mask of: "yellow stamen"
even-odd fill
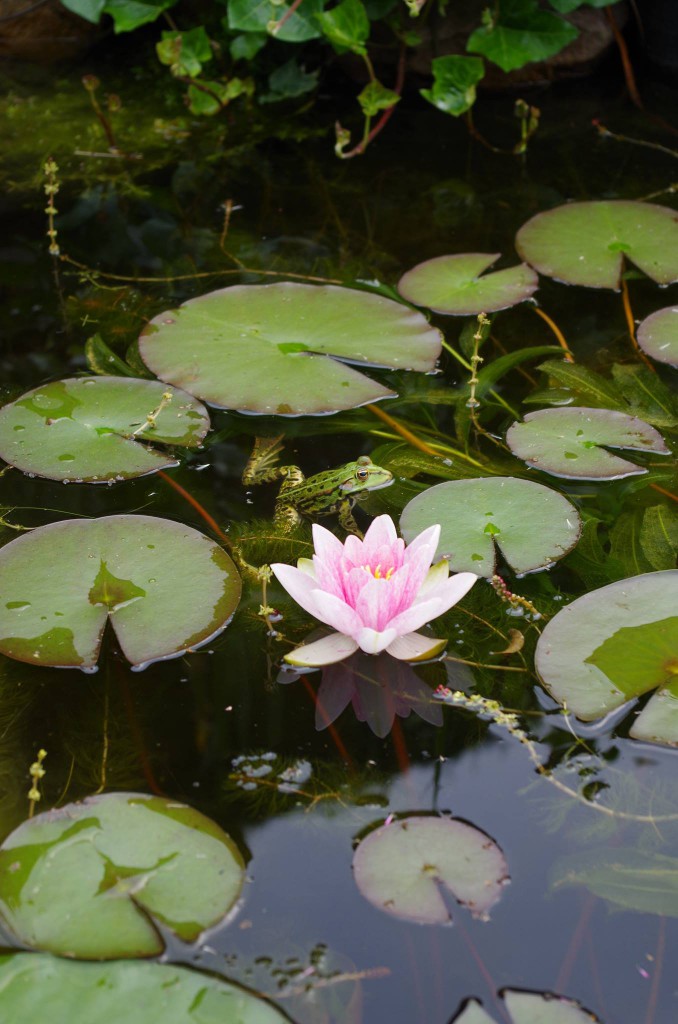
[[[382,574],[381,563],[379,563],[373,571],[369,564],[364,564],[361,568],[377,579],[384,579],[389,580],[395,570],[394,567],[390,567],[385,574]]]

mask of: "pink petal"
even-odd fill
[[[284,656],[284,660],[290,664],[299,667],[318,667],[340,661],[354,653],[358,648],[358,644],[350,637],[338,633],[334,633],[312,643],[301,646]]]
[[[432,638],[418,633],[413,632],[397,638],[387,647],[387,653],[398,659],[408,661],[417,661],[432,658],[439,654],[447,645],[447,639]]]
[[[314,548],[316,558],[329,563],[338,563],[341,559],[344,553],[343,544],[330,531],[318,524],[314,523],[312,529]]]
[[[441,603],[441,609],[437,614],[442,614],[463,598],[479,577],[473,573],[463,572],[451,576],[444,580],[431,586],[425,593],[424,600],[438,599]]]
[[[397,580],[397,584],[401,590],[400,606],[394,609],[394,613],[409,606],[415,601],[428,574],[430,563],[430,551],[425,548],[420,548],[414,552],[414,556],[395,573],[391,580]]]
[[[409,561],[415,552],[422,548],[430,549],[429,565],[433,561],[439,541],[441,527],[436,524],[426,529],[411,541],[406,549],[405,560]]]
[[[444,559],[431,566],[419,591],[418,598],[429,597],[434,590],[435,590],[449,578],[449,562]]]
[[[340,633],[357,638],[357,634],[364,626],[357,612],[344,601],[331,594],[316,589],[313,593],[313,599],[316,609],[314,613],[319,619],[329,625]]]
[[[436,597],[432,599],[416,603],[393,618],[388,624],[388,629],[394,629],[397,636],[403,636],[421,627],[447,610],[442,601]]]
[[[366,627],[359,630],[355,638],[362,650],[369,654],[377,654],[386,649],[389,645],[393,643],[397,636],[396,630],[390,628],[382,632]]]
[[[296,602],[303,608],[315,617],[319,617],[314,594],[318,593],[317,584],[314,578],[304,571],[284,563],[273,563],[271,568],[279,582]]]
[[[313,562],[315,575],[319,589],[326,591],[338,597],[343,600],[345,597],[345,589],[344,585],[345,577],[345,573],[342,566],[343,559],[331,561],[326,559],[324,561],[320,556],[314,555]]]
[[[384,629],[403,607],[402,597],[403,591],[407,584],[407,579],[396,575],[390,579],[371,579],[368,585],[362,590],[356,603],[356,609],[365,625],[378,630]]]
[[[349,562],[352,566],[360,565],[364,563],[363,550],[363,541],[354,535],[349,535],[344,542],[344,559]]]
[[[322,679],[317,695],[315,717],[315,726],[318,731],[328,727],[341,713],[351,701],[355,691],[353,676],[344,665],[338,664],[334,666],[329,666],[322,672]]]
[[[344,598],[350,606],[356,608],[359,595],[372,578],[369,572],[360,567],[350,569],[344,577],[343,583],[344,587]]]
[[[365,561],[371,562],[371,552],[375,552],[382,547],[390,547],[398,540],[395,526],[390,516],[386,515],[380,515],[373,520],[365,534],[363,542],[363,552],[365,557]]]

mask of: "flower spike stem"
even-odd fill
[[[576,790],[569,787],[556,777],[542,763],[535,743],[520,726],[519,718],[516,713],[503,708],[498,701],[486,698],[476,694],[468,695],[461,691],[455,691],[440,685],[434,692],[433,697],[447,705],[463,708],[480,716],[486,716],[495,724],[506,729],[509,734],[519,741],[526,750],[538,774],[569,798],[574,799],[588,808],[615,819],[625,820],[655,825],[659,822],[678,820],[678,814],[674,813],[663,815],[642,815],[615,809],[589,799]],[[568,710],[563,708],[563,714],[569,715]]]
[[[30,767],[29,771],[32,781],[32,786],[28,793],[29,805],[28,817],[32,818],[34,814],[36,804],[41,800],[41,795],[39,787],[40,782],[46,773],[42,763],[47,755],[47,751],[41,748],[37,754],[37,759]]]
[[[510,591],[502,577],[495,574],[489,581],[491,585],[502,601],[506,602],[515,610],[522,608],[532,616],[534,621],[544,618],[544,617],[529,600]]]

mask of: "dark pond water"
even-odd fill
[[[315,726],[319,673],[279,681],[279,660],[313,625],[274,583],[267,598],[283,612],[284,643],[269,637],[260,615],[261,589],[247,580],[236,618],[216,640],[194,653],[132,673],[108,635],[97,674],[40,668],[3,658],[0,664],[0,829],[5,836],[27,816],[27,769],[40,747],[48,751],[42,810],[101,791],[157,793],[183,801],[205,813],[234,838],[248,864],[243,900],[235,917],[188,948],[170,939],[166,959],[208,969],[268,995],[299,1024],[448,1024],[466,998],[476,997],[496,1020],[507,1020],[495,994],[503,987],[556,992],[577,1000],[606,1024],[673,1024],[678,1018],[678,989],[675,976],[678,797],[676,750],[628,738],[635,710],[587,727],[564,715],[537,683],[531,659],[541,622],[513,615],[483,580],[444,620],[450,659],[414,670],[423,688],[388,729],[389,692],[366,680],[360,721],[349,704],[330,729]],[[660,125],[626,105],[616,81],[588,83],[537,96],[543,122],[525,160],[490,152],[468,138],[463,126],[411,101],[364,159],[340,164],[325,138],[273,138],[250,147],[242,124],[179,130],[176,111],[140,70],[136,82],[105,81],[123,96],[119,145],[141,155],[135,162],[76,154],[104,149],[75,75],[60,86],[10,81],[2,105],[3,130],[12,138],[3,169],[0,277],[8,292],[1,317],[0,384],[5,401],[47,380],[86,371],[83,344],[95,329],[122,355],[149,317],[212,288],[257,280],[254,270],[394,284],[406,268],[444,252],[502,252],[511,266],[515,231],[533,214],[569,200],[651,197],[670,207],[676,159],[657,150],[597,137],[592,117],[625,135],[672,144]],[[352,860],[356,838],[391,815],[450,813],[490,835],[505,855],[511,880],[485,921],[449,899],[452,925],[427,927],[395,918],[368,903],[353,883]],[[401,439],[371,413],[359,409],[331,419],[272,420],[215,411],[213,440],[170,473],[230,534],[255,516],[255,536],[272,517],[275,487],[246,491],[240,480],[255,434],[285,432],[286,457],[310,475]],[[69,517],[135,512],[177,520],[209,533],[205,520],[156,475],[110,487],[59,484],[10,472],[0,478],[0,501],[10,522],[34,527]],[[633,365],[620,294],[568,287],[541,278],[539,302],[565,333],[578,362],[607,376],[613,363]],[[649,569],[627,544],[597,579],[570,555],[549,572],[506,581],[548,616],[590,589]],[[671,501],[644,485],[567,483],[542,476],[582,507],[595,509],[609,532],[621,516]],[[441,375],[421,382],[421,401],[394,407],[393,415],[456,446],[454,406],[433,403],[438,389],[466,382],[469,374],[444,352]],[[84,265],[132,279],[84,278],[72,264],[60,264],[57,289],[46,245],[40,165],[52,153],[60,166],[58,237],[62,252]],[[479,694],[517,712],[547,773],[538,773],[528,748],[505,729],[465,710],[441,706],[431,694],[441,684]],[[485,361],[526,346],[554,344],[553,334],[528,307],[519,307],[496,318]],[[504,146],[516,141],[511,98],[490,99],[477,117],[483,132]],[[502,398],[516,410],[545,378],[536,368],[542,356],[500,380]],[[386,510],[396,518],[414,491],[396,468],[397,484],[371,497],[359,522]],[[676,285],[658,297],[656,284],[641,278],[629,282],[635,318],[678,300]],[[310,530],[304,525],[293,545],[262,546],[252,558],[290,561],[309,552]],[[505,451],[471,433],[477,452],[515,475],[525,468]],[[659,114],[675,111],[676,93],[657,85],[647,100]],[[513,417],[497,406],[487,424],[501,436]],[[525,635],[523,651],[500,656],[514,627]],[[615,850],[635,858],[635,874],[614,872]],[[461,322],[435,319],[453,345]],[[405,376],[382,371],[378,376],[398,390]],[[656,887],[660,894],[650,913],[642,894]],[[254,272],[234,276],[231,254]],[[597,852],[604,870],[581,865]],[[279,784],[287,768],[294,792]],[[224,203],[233,206],[224,235]],[[420,472],[416,484],[440,482]]]

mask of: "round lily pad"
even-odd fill
[[[621,412],[596,408],[570,407],[536,411],[525,416],[524,423],[515,422],[508,430],[506,440],[513,453],[531,466],[562,478],[612,480],[645,473],[646,469],[607,451],[607,447],[665,455],[670,453],[658,431],[642,420]]]
[[[290,1019],[265,999],[235,984],[197,970],[174,965],[125,960],[107,963],[78,963],[43,954],[19,953],[0,957],[0,989],[2,993],[3,1019],[10,1024],[44,1020],[74,1024],[141,1024],[160,1021],[164,1024],[285,1024]]]
[[[26,946],[77,958],[102,959],[130,956],[156,956],[166,948],[156,922],[186,943],[195,941],[204,930],[224,920],[239,898],[244,878],[244,862],[234,842],[213,821],[188,806],[156,796],[112,792],[43,813],[22,823],[0,846],[0,921]]]
[[[468,253],[453,255],[445,255],[420,263],[402,276],[398,284],[398,291],[408,301],[440,313],[456,315],[468,315],[496,311],[510,307],[530,297],[538,286],[538,277],[532,268],[524,264],[485,275],[479,276],[499,258],[500,254]]]
[[[572,1000],[550,993],[518,991],[505,989],[500,993],[506,1008],[510,1024],[596,1024],[598,1019]],[[459,1015],[454,1018],[451,1024],[495,1024],[495,1019],[487,1013],[477,1001],[470,1000]]]
[[[624,579],[584,595],[560,611],[546,626],[537,644],[535,666],[544,685],[559,703],[565,704],[581,719],[592,720],[649,691],[660,688],[634,722],[631,733],[635,737],[678,745],[678,570],[667,570]]]
[[[361,841],[354,854],[353,868],[356,885],[364,897],[379,909],[400,918],[424,924],[446,924],[452,919],[441,890],[447,889],[458,902],[468,908],[475,917],[486,919],[490,909],[499,899],[508,880],[508,868],[500,848],[482,831],[457,819],[413,816],[394,821],[371,832]]]
[[[154,318],[145,329],[139,341],[141,358],[158,377],[177,385],[217,407],[235,409],[246,412],[283,415],[322,414],[352,408],[394,395],[390,390],[337,360],[396,369],[431,371],[441,350],[441,336],[418,311],[376,294],[332,286],[281,283],[277,284],[235,286],[208,293]]]
[[[578,541],[581,527],[580,518],[574,506],[558,492],[535,482],[509,477],[492,477],[443,482],[427,489],[409,502],[403,511],[400,523],[403,536],[408,543],[428,526],[438,524],[442,527],[437,555],[446,557],[453,571],[469,571],[489,578],[496,572],[497,548],[516,572],[528,572],[546,567],[568,553]]]
[[[207,409],[189,394],[156,381],[101,376],[66,379],[45,384],[0,409],[0,458],[26,473],[61,481],[101,483],[133,478],[177,465],[177,458],[155,449],[156,444],[195,447],[201,443],[210,426]]]
[[[655,360],[674,366],[678,366],[678,306],[662,308],[641,321],[637,331],[637,340],[640,347]]]
[[[136,515],[119,515],[90,520],[63,521],[28,532],[0,549],[0,653],[32,664],[91,669],[96,665],[104,628],[109,619],[124,655],[136,667],[176,655],[207,641],[224,628],[240,601],[241,579],[230,557],[212,540],[188,526],[162,519]]]
[[[668,284],[678,280],[678,215],[675,211],[658,205],[633,201],[615,200],[570,203],[536,215],[520,228],[516,237],[516,247],[520,256],[540,273],[567,283],[602,288],[619,289],[625,257],[658,284]]]

